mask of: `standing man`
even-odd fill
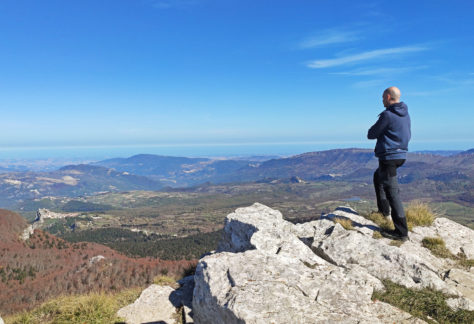
[[[386,109],[379,115],[379,119],[369,130],[367,135],[368,139],[376,139],[375,154],[379,161],[379,167],[375,172],[373,178],[377,201],[378,211],[385,216],[390,215],[390,210],[395,229],[394,231],[382,231],[381,234],[385,237],[404,241],[408,239],[408,229],[405,215],[402,203],[399,197],[399,188],[397,178],[397,168],[404,164],[408,149],[408,143],[411,137],[411,124],[407,105],[400,101],[401,93],[397,87],[389,87],[383,93],[383,104]]]

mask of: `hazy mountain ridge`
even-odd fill
[[[143,154],[124,159],[112,159],[90,164],[70,165],[51,172],[20,172],[0,174],[0,206],[9,207],[20,201],[31,199],[38,199],[48,196],[61,196],[70,197],[96,194],[102,192],[115,192],[137,190],[160,190],[166,185],[173,187],[186,187],[199,185],[207,182],[216,184],[279,180],[297,177],[309,181],[330,180],[357,181],[371,183],[373,173],[379,163],[371,150],[354,148],[332,150],[306,153],[286,158],[273,159],[266,161],[255,161],[240,159],[213,160],[201,158],[168,157]],[[472,188],[474,181],[474,149],[448,156],[420,153],[409,153],[407,161],[399,170],[399,178],[402,183],[430,181],[453,187],[458,191],[469,192]]]
[[[106,161],[98,162],[109,167],[115,167],[120,171],[147,170],[141,174],[165,181],[173,181],[174,186],[183,186],[194,185],[205,182],[218,183],[233,182],[256,181],[267,178],[280,179],[296,176],[310,180],[317,180],[323,177],[327,179],[338,178],[346,180],[358,180],[364,177],[371,177],[371,173],[377,168],[378,162],[372,150],[352,148],[350,149],[339,149],[306,153],[285,158],[272,159],[259,163],[248,160],[207,160],[189,164],[183,164],[182,161],[193,162],[193,160],[181,160],[181,158],[155,156],[145,155],[139,155],[123,160],[115,160],[114,164]],[[407,163],[399,170],[402,176],[415,179],[446,174],[445,179],[449,178],[449,173],[455,171],[460,172],[467,177],[473,176],[474,170],[474,150],[448,155],[437,155],[430,152],[422,153],[409,153]],[[175,161],[182,164],[170,167],[170,161]],[[160,165],[160,161],[166,161],[164,166]],[[453,176],[459,179],[459,174]],[[452,170],[453,167],[460,170]]]
[[[141,154],[126,158],[120,158],[101,161],[94,163],[94,165],[99,165],[114,169],[118,171],[126,172],[149,177],[153,179],[161,181],[173,187],[195,185],[208,181],[219,182],[225,181],[241,168],[249,165],[259,163],[243,159],[219,159],[215,160],[204,158],[194,158],[163,156],[146,154]]]
[[[48,196],[63,196],[70,197],[96,194],[101,192],[135,190],[157,190],[163,187],[161,183],[146,177],[130,174],[126,172],[119,172],[104,167],[84,164],[72,165],[63,167],[58,170],[49,172],[21,172],[0,174],[0,205],[4,207],[9,207],[20,201],[40,198]]]

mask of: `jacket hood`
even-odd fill
[[[387,109],[388,110],[400,116],[406,116],[408,113],[408,109],[407,105],[403,102],[398,102],[400,103],[395,103],[389,106]]]

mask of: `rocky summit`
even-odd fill
[[[382,292],[385,288],[382,280],[386,279],[406,287],[416,289],[431,288],[453,296],[448,301],[449,307],[474,310],[474,268],[461,267],[454,259],[437,257],[421,243],[426,236],[442,238],[451,253],[472,257],[474,250],[474,231],[444,218],[437,218],[430,227],[414,227],[408,241],[394,245],[391,240],[384,238],[374,238],[374,232],[381,230],[376,224],[359,215],[351,208],[339,208],[315,221],[295,225],[285,220],[280,212],[258,203],[248,207],[240,208],[227,216],[222,240],[217,250],[201,258],[196,269],[192,302],[187,323],[296,323],[423,323],[423,321],[391,305],[371,298],[375,289]],[[337,219],[349,219],[353,226],[346,230]],[[169,300],[183,293],[179,290],[168,292]],[[164,319],[155,318],[152,320],[169,322]]]

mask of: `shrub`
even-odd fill
[[[439,214],[439,212],[435,212],[428,204],[420,201],[411,201],[405,209],[405,213],[407,220],[409,231],[415,226],[428,226],[432,225],[433,221]]]

